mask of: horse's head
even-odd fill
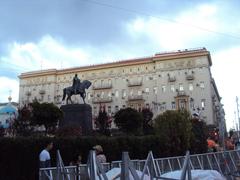
[[[91,85],[92,84],[89,80],[84,80],[81,84],[83,85],[81,86],[85,89],[88,89]]]

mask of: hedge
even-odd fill
[[[50,152],[52,160],[52,166],[56,166],[56,150],[59,149],[66,166],[79,153],[81,154],[83,159],[83,163],[86,163],[88,154],[92,147],[97,144],[101,144],[107,157],[108,162],[121,159],[122,151],[128,151],[131,159],[145,159],[149,151],[152,150],[154,155],[156,158],[163,157],[180,155],[187,150],[185,149],[180,152],[172,151],[176,147],[171,147],[171,143],[164,144],[161,137],[155,136],[130,136],[126,137],[92,137],[70,138],[51,138],[54,143],[54,149]],[[50,138],[42,137],[40,138],[29,138],[17,137],[15,138],[0,138],[0,173],[1,179],[8,180],[31,180],[38,179],[38,157],[45,144]],[[174,154],[169,154],[169,152],[174,152]]]

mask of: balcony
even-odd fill
[[[175,82],[176,81],[176,77],[168,77],[168,82]]]
[[[186,80],[194,80],[194,76],[192,74],[190,75],[186,75]]]
[[[131,95],[129,96],[128,97],[129,102],[130,101],[143,100],[143,95]]]
[[[39,90],[39,94],[43,95],[44,93],[45,95],[46,91],[42,89],[43,90]]]
[[[112,84],[111,83],[109,84],[105,84],[97,85],[93,85],[93,90],[104,89],[111,89],[112,88]]]
[[[177,96],[186,96],[186,92],[184,91],[178,91],[177,94]]]
[[[97,97],[93,98],[92,102],[95,104],[98,103],[107,103],[112,102],[112,97],[107,97],[99,98],[101,97],[95,98]]]
[[[138,86],[142,86],[142,80],[128,80],[128,84],[127,82],[128,87]]]
[[[31,91],[27,91],[25,94],[28,96],[31,96]]]

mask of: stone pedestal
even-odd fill
[[[82,131],[83,135],[87,135],[91,134],[92,130],[92,109],[90,105],[86,104],[70,104],[66,105],[62,105],[60,109],[63,111],[64,115],[64,117],[61,123],[60,122],[60,127],[79,127],[79,125],[82,129]]]

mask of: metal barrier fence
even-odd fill
[[[216,170],[223,175],[228,177],[228,179],[233,179],[233,176],[238,176],[240,169],[240,150],[234,150],[232,151],[224,151],[212,153],[189,155],[189,161],[188,159],[189,168],[193,170],[199,169],[204,170]],[[68,179],[70,180],[89,179],[90,168],[94,165],[94,171],[102,167],[102,171],[106,172],[114,167],[123,168],[124,156],[123,157],[123,161],[114,161],[110,163],[105,163],[100,165],[95,163],[97,161],[94,159],[90,159],[91,163],[81,165],[77,166],[68,166],[66,167],[62,164],[61,166],[50,168],[40,169],[39,172],[40,180],[42,180],[46,172],[49,176],[48,175],[47,179],[55,180],[63,180]],[[131,165],[131,168],[141,171],[150,176],[154,174],[155,178],[160,176],[165,173],[186,168],[185,170],[187,171],[187,167],[184,167],[184,162],[186,162],[186,156],[171,157],[165,158],[160,158],[154,159],[150,151],[147,160],[130,160],[126,161],[126,154],[125,157],[125,163],[129,161]],[[61,176],[57,177],[59,169],[61,169]],[[90,151],[90,158],[95,157]],[[148,164],[148,166],[145,165]],[[62,167],[62,168],[57,167]]]

